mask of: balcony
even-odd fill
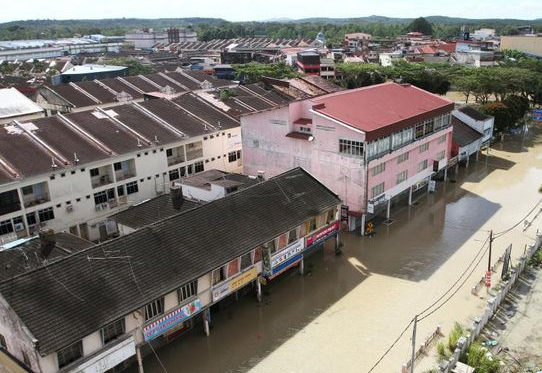
[[[96,188],[102,186],[107,185],[112,183],[112,179],[111,179],[110,175],[106,174],[104,175],[100,175],[92,177],[91,178],[91,182],[92,188]]]
[[[45,203],[50,201],[50,199],[47,182],[42,182],[34,185],[26,186],[21,189],[22,193],[22,198],[24,207],[27,208],[37,205]]]
[[[173,157],[168,157],[167,160],[168,166],[170,166],[185,162],[185,160],[184,156],[179,156],[175,157],[171,156]]]
[[[136,170],[134,169],[130,169],[126,170],[123,170],[115,171],[115,179],[118,181],[120,181],[131,178],[136,176]]]

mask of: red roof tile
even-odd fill
[[[312,99],[317,104],[312,108],[318,112],[366,133],[366,139],[370,141],[410,126],[437,115],[452,111],[454,107],[453,102],[411,85],[403,85],[395,83],[386,83],[358,89],[339,92]]]

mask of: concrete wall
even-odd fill
[[[21,361],[24,361],[23,352],[25,352],[30,361],[31,368],[36,372],[48,373],[49,371],[41,369],[39,356],[35,351],[32,341],[33,338],[28,330],[22,323],[13,310],[9,306],[0,293],[0,333],[5,338],[8,352]]]
[[[482,143],[486,143],[486,142],[490,141],[493,136],[494,126],[494,118],[492,117],[486,120],[482,121],[478,121],[465,114],[458,110],[453,110],[453,115],[465,123],[479,132],[484,134],[484,137],[482,139]]]
[[[51,201],[46,203],[22,209],[18,211],[0,216],[0,221],[7,220],[46,208],[53,207],[55,219],[45,222],[45,227],[58,231],[67,230],[71,227],[88,222],[90,239],[95,241],[100,237],[99,233],[100,225],[107,217],[131,205],[156,196],[168,191],[169,185],[168,171],[203,160],[205,170],[214,169],[230,172],[242,172],[242,166],[240,162],[228,162],[228,152],[240,150],[242,146],[240,127],[215,133],[212,138],[208,135],[192,138],[172,144],[164,145],[119,156],[103,161],[95,162],[36,176],[24,178],[20,181],[7,183],[0,186],[0,193],[5,191],[19,189],[19,198],[22,202],[21,188],[25,186],[43,182],[48,184]],[[133,158],[137,175],[117,182],[112,176],[112,183],[95,188],[91,187],[90,169],[107,165]],[[174,147],[201,140],[203,144],[203,157],[171,166],[167,166],[166,148]],[[102,209],[96,210],[93,194],[102,191],[122,185],[137,180],[139,192],[116,199],[115,204],[108,204]],[[33,234],[27,226],[25,235]],[[67,208],[67,202],[71,203],[71,212]],[[6,241],[12,240],[18,237],[10,237]],[[54,179],[49,178],[54,174]]]

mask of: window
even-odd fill
[[[17,211],[21,209],[21,206],[17,190],[13,190],[1,193],[0,194],[0,215],[2,215]]]
[[[262,249],[263,248],[259,247],[254,250],[254,263],[256,263],[262,260]]]
[[[407,152],[402,154],[397,157],[397,162],[398,164],[403,162],[409,159],[409,153]]]
[[[178,295],[179,303],[180,303],[192,297],[197,295],[197,280],[196,280],[182,286],[178,289]]]
[[[107,344],[109,342],[117,339],[125,333],[125,322],[124,318],[122,318],[108,325],[101,330],[103,345]]]
[[[98,168],[94,168],[89,171],[90,172],[90,176],[93,177],[99,176],[99,170]]]
[[[419,148],[419,152],[421,153],[427,151],[429,148],[429,143],[426,143],[422,144]]]
[[[378,196],[384,192],[384,182],[383,182],[379,184],[371,188],[371,198],[374,198]]]
[[[213,271],[212,277],[212,281],[213,285],[215,285],[225,280],[226,278],[225,272],[226,266],[223,266]]]
[[[385,170],[385,162],[379,164],[372,169],[372,174],[373,176],[377,175],[381,173]]]
[[[57,354],[59,368],[62,368],[82,357],[82,340],[75,343],[58,351]]]
[[[309,233],[310,232],[316,230],[316,218],[313,218],[308,221],[309,230],[308,228]]]
[[[187,174],[189,175],[193,173],[193,165],[191,164],[187,166]]]
[[[35,225],[37,223],[36,216],[35,212],[33,212],[26,214],[27,225],[28,224],[30,226]]]
[[[94,193],[94,200],[96,205],[104,203],[106,203],[108,200],[106,191],[102,191],[100,192]]]
[[[438,154],[437,152],[436,159],[439,161],[445,158],[445,151],[443,150],[442,152],[441,150]]]
[[[179,171],[180,170],[177,169],[169,171],[169,180],[172,181],[180,179]]]
[[[166,152],[166,156],[169,157],[173,156],[173,149],[167,149]]]
[[[289,231],[288,240],[288,244],[292,243],[296,241],[298,237],[297,236],[297,229],[293,229]]]
[[[339,153],[342,154],[353,156],[363,156],[363,154],[364,144],[361,142],[349,140],[339,139]]]
[[[157,316],[162,314],[164,311],[164,298],[162,297],[150,303],[145,306],[145,321],[149,320]]]
[[[434,123],[433,119],[430,119],[425,121],[425,134],[429,134],[429,133],[433,132],[434,128]]]
[[[113,164],[114,170],[114,171],[118,171],[122,170],[122,164],[121,162],[117,162]]]
[[[438,144],[444,143],[446,141],[447,135],[444,135],[438,138]]]
[[[125,186],[123,185],[117,187],[117,193],[118,197],[124,196],[125,194]]]
[[[0,347],[2,347],[7,350],[7,346],[5,338],[1,333],[0,336]]]
[[[390,150],[391,142],[391,137],[389,136],[387,137],[376,140],[372,142],[367,145],[367,157],[370,159],[374,158],[380,155],[381,154],[388,152]]]
[[[239,151],[233,151],[228,153],[228,160],[230,163],[234,162],[239,159],[241,158],[241,150],[237,150]]]
[[[188,161],[203,157],[203,146],[202,141],[197,141],[199,142],[191,143],[186,145],[186,157]]]
[[[39,220],[41,222],[43,222],[54,219],[55,218],[53,208],[51,207],[45,209],[37,211]]]
[[[136,193],[140,190],[138,190],[138,186],[137,181],[135,181],[126,184],[126,191],[128,195],[131,194]]]
[[[272,240],[263,246],[269,249],[271,254],[275,253],[276,251],[276,240]]]
[[[228,272],[227,274],[228,278],[240,272],[240,263],[239,259],[234,259],[228,263]]]
[[[183,177],[186,175],[186,166],[185,168],[184,166],[180,168],[180,176]]]
[[[242,271],[252,266],[252,252],[249,252],[241,257],[241,271]]]
[[[417,168],[418,172],[420,172],[424,170],[428,167],[428,162],[429,161],[425,160],[419,163]]]
[[[194,169],[195,173],[203,172],[204,170],[204,165],[203,161],[199,161],[199,162],[194,163]]]
[[[10,219],[5,221],[1,221],[0,224],[0,235],[3,235],[11,233],[14,231],[13,225]]]
[[[417,124],[415,128],[415,136],[416,138],[420,138],[424,136],[424,124],[422,123],[418,124]]]
[[[406,170],[397,174],[397,182],[395,183],[399,184],[406,180],[408,176],[408,171]]]

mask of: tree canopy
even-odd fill
[[[420,17],[415,19],[407,26],[407,31],[410,32],[420,32],[424,34],[425,35],[432,35],[433,33],[433,28],[431,24],[424,17]]]
[[[235,65],[234,67],[237,79],[244,81],[246,83],[254,83],[260,81],[262,77],[268,77],[280,79],[291,78],[301,75],[298,73],[294,72],[290,66],[284,63],[261,64],[256,62],[246,64],[240,65]]]

